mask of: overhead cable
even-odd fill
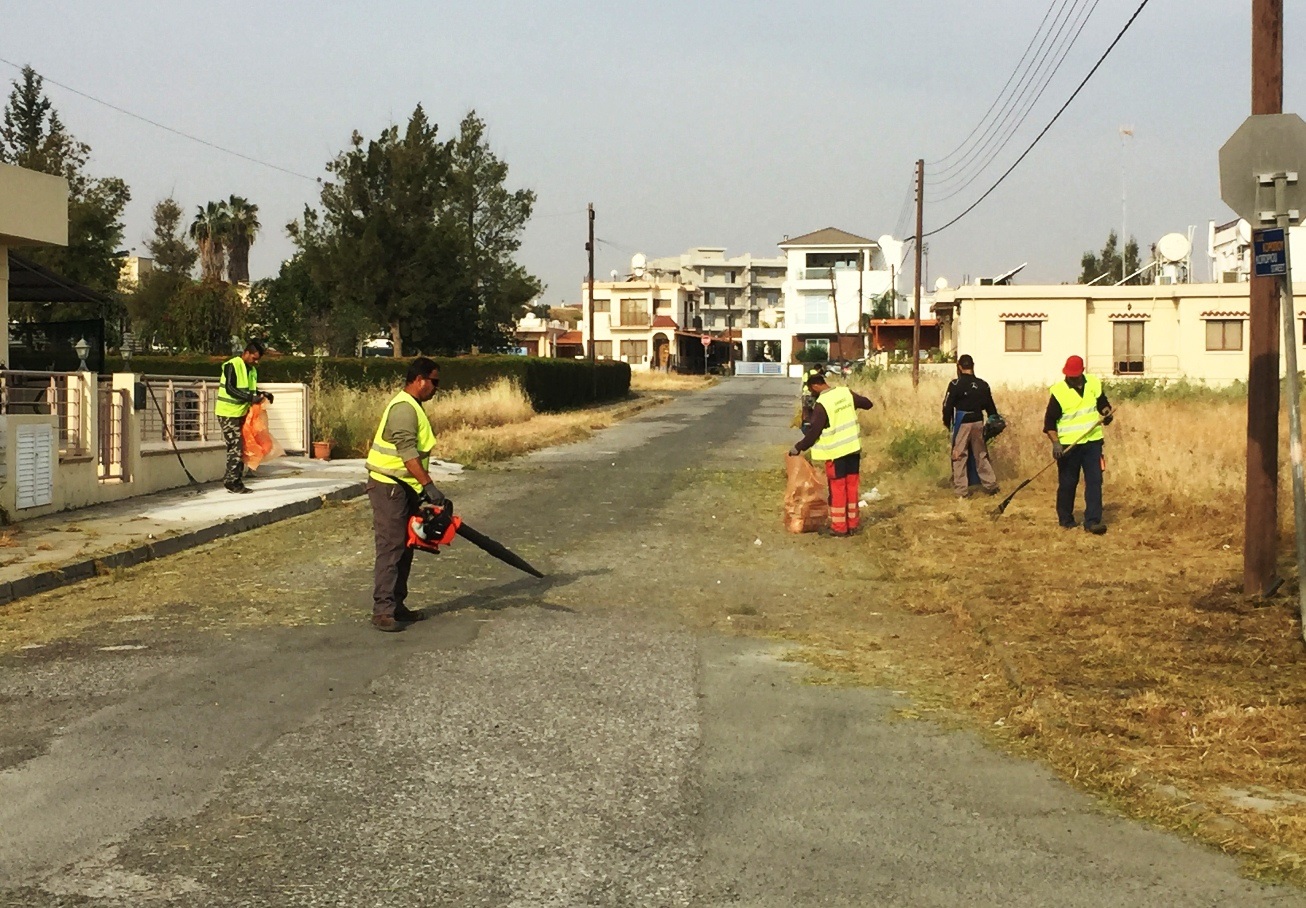
[[[1012,83],[1019,76],[1023,83],[1024,77],[1022,69],[1027,73],[1026,61],[1048,22],[1053,10],[1060,1],[1062,8],[1068,0],[1051,0],[1042,20],[1038,28],[1032,36],[1022,56],[1006,82],[988,109],[968,135],[951,151],[936,161],[927,161],[927,168],[945,172],[952,167],[942,167],[945,163],[958,155],[971,139],[988,121],[990,115],[1003,99]],[[1005,112],[1006,103],[1002,107]]]
[[[959,214],[938,228],[925,233],[922,237],[928,237],[939,233],[958,222],[982,203],[1017,168],[1057,121],[1095,74],[1127,32],[1151,0],[1142,0],[1139,6],[1092,68],[1061,107],[1020,156],[979,198]]]
[[[264,167],[301,179],[320,184],[321,179],[303,174],[250,156],[156,121],[94,96],[41,74],[42,81],[53,85],[122,114],[165,131],[251,163]],[[21,71],[23,67],[7,59],[0,58],[0,62]]]
[[[1000,143],[989,152],[980,166],[962,184],[951,189],[944,195],[931,198],[927,196],[927,200],[934,202],[942,202],[959,195],[985,173],[992,163],[1008,146],[1048,88],[1059,71],[1069,52],[1077,42],[1084,29],[1101,0],[1095,0],[1079,22],[1076,30],[1061,50],[1054,68],[1032,99],[1027,102],[1017,121],[1011,124],[1005,131]],[[939,183],[934,189],[942,190],[948,183],[962,177],[960,172]]]

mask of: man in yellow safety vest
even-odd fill
[[[407,546],[409,519],[424,507],[444,505],[445,499],[428,474],[430,458],[437,439],[422,405],[434,396],[439,384],[439,367],[428,357],[418,357],[408,366],[405,387],[389,401],[381,417],[366,460],[368,479],[366,489],[372,507],[375,550],[372,627],[382,631],[398,631],[411,622],[423,620],[428,616],[419,609],[408,609],[405,603],[414,549]]]
[[[243,483],[243,424],[252,405],[262,401],[272,402],[274,395],[257,390],[257,364],[265,351],[264,345],[257,340],[251,339],[240,354],[223,363],[215,408],[215,414],[222,432],[226,451],[226,466],[223,479],[225,488],[230,492],[242,494],[251,492]]]
[[[813,461],[825,461],[829,490],[831,536],[848,536],[859,528],[859,513],[860,428],[856,411],[873,407],[872,401],[844,387],[831,387],[824,372],[809,375],[806,385],[815,398],[809,427],[801,440],[790,449],[789,454],[796,457],[810,448]]]
[[[1080,473],[1084,476],[1085,492],[1084,530],[1097,535],[1103,535],[1108,530],[1103,521],[1102,489],[1104,468],[1102,427],[1113,422],[1113,412],[1098,376],[1086,374],[1083,358],[1074,354],[1068,358],[1063,369],[1064,379],[1051,387],[1048,405],[1045,413],[1044,430],[1052,442],[1053,456],[1058,463],[1059,480],[1056,505],[1060,526],[1068,530],[1077,526],[1073,513]]]

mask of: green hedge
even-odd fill
[[[441,388],[454,390],[478,387],[501,377],[517,379],[538,411],[561,411],[600,402],[623,399],[629,394],[631,375],[629,364],[606,361],[591,367],[586,361],[503,355],[432,357],[441,367]],[[314,358],[272,355],[264,358],[258,365],[260,381],[311,383],[319,373],[323,381],[357,387],[372,386],[401,387],[410,360],[385,357],[349,358]],[[154,356],[138,355],[130,360],[133,371],[150,374],[218,377],[222,358],[197,355]],[[124,367],[119,356],[106,356],[106,371]]]

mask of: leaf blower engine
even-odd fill
[[[408,520],[407,545],[411,548],[437,553],[441,547],[450,545],[457,534],[462,522],[460,517],[454,515],[451,501],[446,500],[440,508],[424,507],[420,514],[414,515]]]

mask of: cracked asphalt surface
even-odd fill
[[[812,685],[778,641],[721,632],[814,595],[858,596],[877,609],[893,590],[829,570],[816,551],[838,541],[783,535],[778,513],[754,514],[733,499],[727,478],[774,467],[790,437],[792,382],[736,379],[640,415],[581,444],[541,452],[496,470],[468,475],[450,491],[465,518],[550,573],[545,582],[525,578],[464,544],[417,562],[413,585],[436,616],[396,636],[367,629],[370,540],[365,502],[334,508],[40,598],[40,609],[55,614],[96,605],[107,617],[68,641],[0,656],[0,906],[394,906],[957,905],[1102,906],[1306,905],[1306,893],[1241,879],[1236,862],[1188,841],[1117,818],[1040,767],[989,751],[972,735],[893,717],[905,703],[894,692]]]

